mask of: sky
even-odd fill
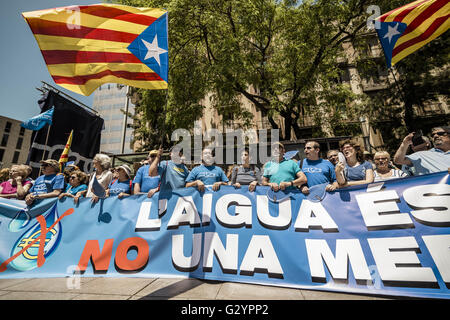
[[[36,89],[42,87],[41,81],[44,81],[90,107],[92,106],[93,94],[85,96],[66,90],[54,83],[49,73],[37,43],[28,25],[21,15],[22,12],[32,11],[72,5],[86,5],[100,3],[102,0],[0,0],[0,37],[1,41],[0,60],[1,65],[0,80],[0,115],[22,121],[30,118],[40,113],[40,109],[37,102],[41,96],[41,92]]]

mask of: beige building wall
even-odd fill
[[[30,149],[31,137],[32,131],[21,127],[20,125],[22,121],[17,120],[6,117],[0,116],[0,168],[9,168],[13,164],[22,164],[26,163]]]
[[[105,128],[101,133],[101,140],[100,151],[115,154],[121,154],[122,141],[125,116],[121,109],[125,110],[127,97],[127,86],[125,86],[114,84],[104,84],[95,91],[92,108],[97,111],[104,120]],[[133,128],[127,128],[125,138],[124,153],[132,153],[133,151],[131,144],[133,133]],[[134,105],[129,102],[129,112],[134,115]],[[128,117],[126,122],[128,124],[132,124],[133,120]]]

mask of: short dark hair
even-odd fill
[[[361,146],[355,142],[351,140],[345,140],[340,143],[340,148],[342,152],[342,150],[343,146],[349,144],[347,145],[351,145],[355,150],[356,152],[356,157],[359,162],[364,162],[363,151],[361,148]]]
[[[307,143],[313,143],[313,147],[317,149],[320,149],[320,145],[317,141],[311,140],[309,140],[305,142],[305,147]]]
[[[435,126],[437,127],[433,127],[431,130],[431,133],[439,129],[443,129],[445,132],[450,133],[450,126]]]

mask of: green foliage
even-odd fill
[[[395,117],[402,110],[390,107],[401,99],[398,91],[390,85],[391,97],[355,95],[349,87],[337,81],[344,66],[339,62],[344,56],[343,44],[350,41],[357,47],[364,40],[359,36],[367,31],[366,26],[369,15],[365,9],[374,2],[367,0],[283,0],[120,0],[119,3],[140,7],[156,7],[168,9],[169,15],[169,79],[168,102],[165,92],[138,90],[143,99],[137,109],[140,113],[141,121],[138,132],[153,145],[159,145],[163,131],[167,142],[169,138],[168,133],[177,128],[192,129],[195,120],[201,117],[205,98],[209,100],[224,121],[241,120],[244,126],[252,124],[252,114],[241,105],[244,98],[266,117],[274,128],[278,128],[276,117],[281,117],[285,121],[284,132],[280,132],[280,139],[290,140],[292,129],[297,138],[302,138],[301,122],[305,116],[312,117],[317,125],[313,135],[333,135],[355,131],[353,123],[357,122],[360,115]],[[408,57],[404,63],[418,63],[417,76],[428,72],[441,63],[440,59],[448,58],[448,43],[444,42],[446,53],[427,57],[428,67],[418,62],[422,56]],[[386,12],[411,1],[389,0],[379,0],[381,12]],[[374,61],[365,59],[358,62],[358,69],[367,75],[372,74],[377,66]],[[434,96],[414,89],[416,101]],[[411,70],[402,62],[398,65],[405,70],[403,76],[410,77]],[[436,81],[429,78],[422,81],[430,86],[436,85]],[[351,122],[346,129],[344,121]]]

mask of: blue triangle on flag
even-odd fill
[[[169,62],[168,51],[168,30],[167,13],[165,13],[144,30],[127,48],[132,53],[143,63],[160,76],[164,81],[168,82],[168,66]]]
[[[398,39],[400,38],[407,27],[407,24],[401,22],[392,22],[380,22],[380,28],[376,29],[379,39],[384,51],[387,64],[388,68],[391,68],[392,54],[393,50]]]

